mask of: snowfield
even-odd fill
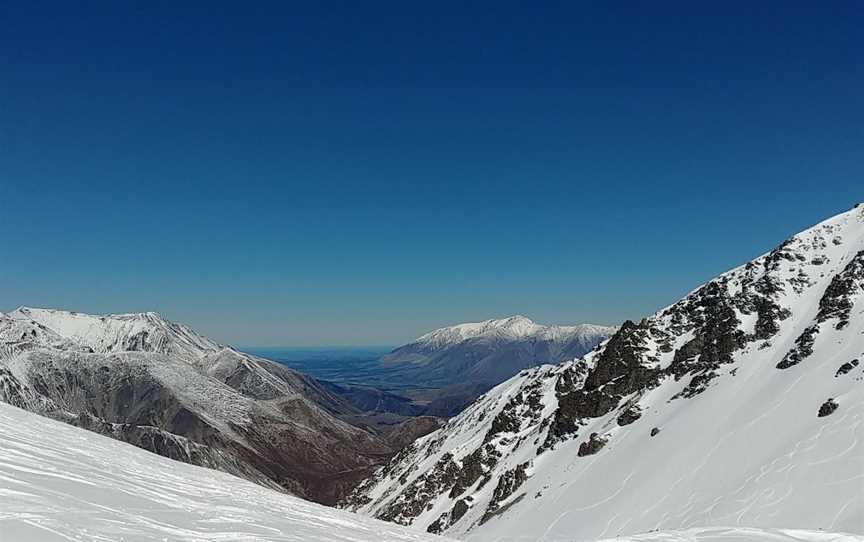
[[[292,541],[303,542],[326,541],[361,542],[410,541],[445,541],[440,538],[312,503],[256,485],[227,474],[173,461],[117,441],[0,403],[0,542],[93,541]]]
[[[181,541],[412,542],[447,542],[447,539],[312,503],[222,473],[170,460],[117,441],[0,403],[0,542],[121,541]],[[799,530],[728,528],[706,528],[683,531],[657,532],[610,539],[620,542],[849,542],[863,540],[858,536]],[[472,536],[471,540],[517,541],[523,538]],[[576,540],[566,536],[546,539],[551,540]]]
[[[854,542],[861,541],[861,537],[848,534],[788,529],[756,529],[750,528],[715,527],[709,528],[690,529],[685,531],[661,531],[629,536],[625,536],[608,539],[598,542],[747,542]]]

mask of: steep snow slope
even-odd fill
[[[615,332],[615,327],[586,324],[571,326],[548,326],[537,324],[526,317],[517,315],[507,318],[474,323],[461,324],[432,331],[384,356],[381,361],[390,378],[420,386],[445,388],[440,406],[433,405],[428,413],[436,415],[450,415],[459,411],[480,394],[524,369],[543,363],[559,362],[583,355]]]
[[[376,436],[336,418],[356,411],[319,382],[275,363],[240,352],[207,339],[183,325],[172,323],[153,313],[95,316],[56,310],[21,308],[0,317],[0,400],[134,444],[167,457],[232,473],[271,487],[277,487],[324,502],[333,502],[340,493],[393,453],[391,446]]]
[[[792,237],[776,249],[705,284],[675,304],[638,323],[626,322],[612,338],[581,359],[527,370],[490,391],[438,431],[416,441],[358,489],[346,504],[350,509],[420,529],[483,540],[587,540],[648,531],[718,526],[813,529],[864,533],[864,206],[859,206]]]
[[[116,441],[44,418],[5,404],[0,404],[0,540],[41,542],[74,540],[129,541],[181,540],[314,541],[374,542],[387,541],[429,541],[442,539],[319,505],[267,489],[232,476],[168,460]]]

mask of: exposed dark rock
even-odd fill
[[[833,398],[829,398],[819,407],[818,417],[825,417],[830,415],[837,409],[839,405],[835,402]]]
[[[605,387],[605,394],[622,396],[642,388],[657,377],[656,371],[643,366],[642,359],[642,354],[646,349],[644,342],[647,337],[647,330],[643,324],[637,325],[628,319],[606,344],[606,348],[598,355],[595,367],[586,377],[583,389],[589,391]]]
[[[650,436],[653,437],[657,435],[661,431],[659,428],[655,427],[653,428],[652,428],[650,432]]]
[[[601,450],[607,443],[608,439],[601,437],[596,433],[592,433],[589,438],[589,440],[582,443],[579,448],[577,455],[581,457],[595,454]]]
[[[526,470],[530,462],[525,462],[512,469],[507,470],[500,476],[487,509],[483,517],[480,522],[482,524],[495,515],[501,507],[500,503],[508,498],[515,493],[518,489],[527,479]]]
[[[520,424],[520,420],[515,410],[516,404],[512,399],[499,413],[493,420],[489,430],[485,436],[484,443],[489,441],[501,432],[514,432],[519,430]],[[521,395],[517,394],[519,400],[521,403]]]
[[[860,364],[858,359],[854,359],[849,362],[844,363],[835,373],[835,378],[848,373]]]
[[[376,515],[377,518],[409,526],[443,490],[452,486],[458,475],[460,467],[454,462],[451,454],[447,453],[442,456],[431,470],[412,481],[399,496],[384,509]]]
[[[616,421],[619,426],[625,426],[633,423],[641,417],[641,412],[636,405],[632,405],[621,413],[618,417]]]
[[[864,251],[859,251],[841,272],[835,275],[820,300],[819,305],[820,309],[817,318],[818,322],[824,322],[830,319],[837,319],[836,329],[841,329],[849,323],[850,313],[854,303],[852,297],[864,289]]]
[[[451,524],[454,523],[463,517],[465,513],[467,513],[469,507],[465,499],[460,499],[455,503],[453,508],[451,512]]]
[[[478,480],[497,463],[500,453],[495,447],[490,444],[486,444],[463,458],[461,467],[458,472],[449,494],[450,498],[455,498],[461,494]]]
[[[803,331],[799,337],[795,340],[795,345],[776,366],[779,369],[785,369],[796,365],[813,353],[813,347],[815,340],[815,336],[819,331],[818,325],[811,325]]]
[[[703,391],[711,380],[717,376],[716,370],[720,364],[733,363],[733,353],[743,347],[747,341],[746,335],[739,329],[740,323],[735,313],[735,308],[726,291],[725,282],[718,281],[709,283],[687,298],[687,302],[682,308],[696,325],[694,338],[676,352],[669,370],[677,380],[687,374],[698,373],[698,377],[693,378],[684,397],[690,397]]]
[[[435,534],[439,534],[441,533],[459,520],[469,510],[469,506],[465,498],[457,500],[452,509],[448,512],[443,513],[440,517],[427,527],[427,532]]]

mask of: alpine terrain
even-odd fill
[[[351,510],[425,531],[478,540],[589,540],[647,533],[632,540],[661,540],[656,530],[685,530],[694,540],[757,539],[771,530],[779,541],[795,533],[776,529],[808,529],[864,535],[864,206],[860,205],[787,239],[775,249],[704,284],[678,302],[638,322],[626,321],[611,338],[582,358],[528,369],[494,388],[437,431],[415,441],[359,487],[344,504]]]
[[[121,440],[170,458],[231,473],[267,486],[328,504],[396,451],[379,437],[338,418],[356,415],[357,411],[320,382],[270,361],[252,356],[202,337],[187,327],[167,321],[155,313],[96,316],[62,311],[22,307],[8,314],[0,314],[0,400]]]

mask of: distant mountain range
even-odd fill
[[[406,380],[441,387],[468,382],[480,384],[496,384],[516,374],[522,369],[544,363],[562,361],[582,356],[616,331],[617,327],[586,324],[567,326],[550,326],[537,324],[525,316],[517,315],[502,319],[494,319],[476,323],[466,323],[434,330],[384,356],[381,361],[384,365],[399,368],[406,376]]]
[[[586,324],[568,326],[540,325],[524,316],[516,315],[507,318],[460,324],[432,331],[382,357],[380,363],[390,381],[407,382],[419,387],[437,388],[441,391],[420,395],[426,398],[424,413],[431,415],[450,416],[457,413],[491,387],[515,375],[523,369],[546,363],[555,363],[582,356],[616,332],[617,327]]]
[[[633,539],[652,540],[665,538],[648,532],[701,527],[706,539],[758,539],[757,532],[778,528],[864,532],[864,260],[864,204],[788,238],[771,251],[704,284],[679,301],[638,322],[625,322],[606,343],[579,359],[527,369],[492,389],[438,430],[416,441],[359,487],[345,504],[349,509],[426,531],[479,540],[587,540],[636,533],[650,533]],[[488,333],[492,342],[513,340],[532,325],[517,320],[507,325],[484,323],[432,333],[407,350],[401,363],[416,363],[446,381],[435,353]],[[469,363],[452,369],[468,376],[485,364]],[[739,532],[723,531],[729,525],[746,526]],[[825,535],[829,541],[854,539]]]

